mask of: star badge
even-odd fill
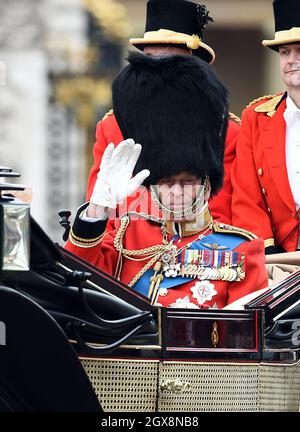
[[[212,297],[216,295],[218,293],[217,292],[214,288],[214,284],[210,283],[209,281],[205,280],[206,281],[197,282],[192,288],[191,286],[191,291],[193,294],[193,296],[197,301],[199,305],[203,305],[206,302],[212,300]]]

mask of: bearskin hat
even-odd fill
[[[128,58],[129,64],[119,74],[113,83],[113,104],[114,112],[124,138],[131,138],[142,145],[142,151],[134,172],[146,168],[150,170],[150,175],[144,182],[145,186],[157,184],[159,179],[170,177],[186,171],[201,178],[209,175],[213,195],[219,190],[223,183],[224,171],[224,148],[225,138],[228,121],[228,105],[227,90],[214,73],[210,65],[199,58],[189,55],[155,56],[149,56],[139,53],[130,53]]]

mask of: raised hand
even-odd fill
[[[109,144],[103,155],[98,175],[90,201],[90,203],[104,208],[115,209],[117,205],[121,203],[128,196],[134,193],[140,186],[146,178],[150,175],[150,171],[146,169],[141,171],[132,178],[132,174],[142,149],[141,145],[136,143],[131,139],[124,140],[115,148],[113,144]]]

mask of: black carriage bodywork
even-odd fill
[[[144,349],[148,356],[166,359],[178,359],[186,358],[195,359],[255,361],[295,361],[299,360],[300,338],[297,346],[297,325],[300,320],[300,270],[272,289],[249,303],[244,310],[193,310],[161,308],[151,307],[148,299],[119,282],[105,273],[67,251],[62,250],[64,257],[64,267],[70,271],[76,268],[91,274],[89,280],[100,291],[104,291],[143,311],[151,312],[152,327],[150,332],[144,331],[143,336],[133,339],[124,347],[119,346],[117,352],[132,356],[132,351],[136,355],[145,355]],[[96,344],[101,343],[97,338],[88,342]],[[152,349],[155,344],[156,348]]]

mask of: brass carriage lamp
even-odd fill
[[[25,188],[19,185],[2,182],[0,180],[0,271],[27,271],[30,267],[30,208],[29,204],[15,198],[9,191],[21,191]],[[19,177],[19,174],[14,172],[9,168],[0,166],[0,179],[6,177]]]

